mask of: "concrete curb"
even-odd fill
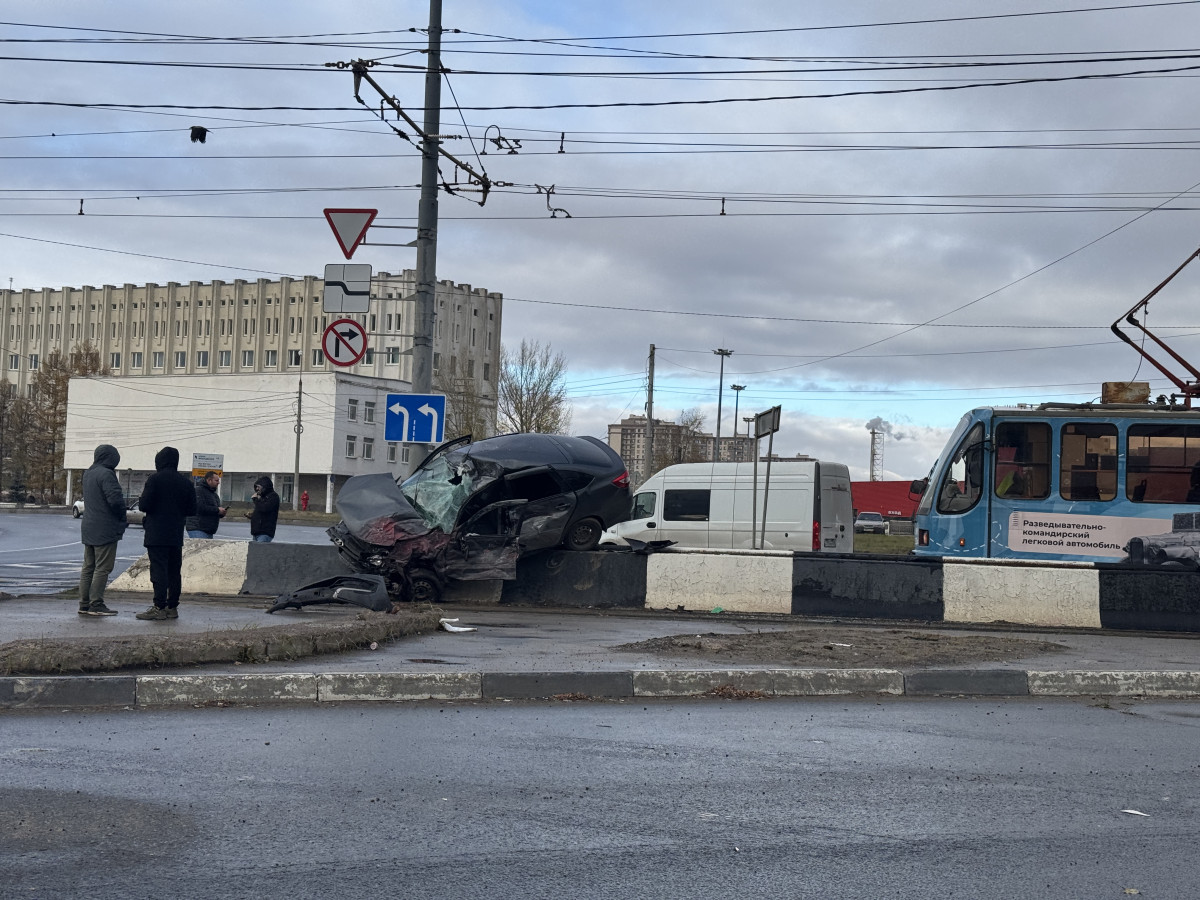
[[[479,701],[569,698],[626,699],[719,699],[861,695],[999,697],[1033,696],[1054,697],[1109,696],[1156,698],[1200,697],[1200,671],[1160,672],[1029,671],[994,669],[935,669],[907,672],[882,669],[734,669],[590,672],[496,673],[278,673],[8,677],[0,678],[0,709],[93,708],[165,708],[187,706],[383,701]]]

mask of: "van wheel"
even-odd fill
[[[593,518],[585,518],[574,524],[569,530],[563,542],[563,546],[568,550],[579,551],[585,551],[594,549],[598,546],[602,531],[601,523]]]
[[[442,598],[442,584],[434,573],[426,569],[419,569],[412,572],[410,576],[411,594],[411,601],[421,603],[439,603]]]

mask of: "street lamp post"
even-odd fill
[[[737,425],[738,417],[738,411],[740,399],[740,392],[745,389],[745,385],[732,384],[731,388],[735,393],[735,415],[734,424],[735,428],[734,437],[738,437],[738,429]]]
[[[725,359],[733,354],[734,351],[726,349],[717,349],[712,352],[720,357],[719,391],[717,417],[714,442],[713,455],[713,462],[718,462],[720,453],[719,449],[720,444],[723,390],[723,372]]]

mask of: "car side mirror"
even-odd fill
[[[917,480],[913,480],[910,485],[909,494],[918,496],[922,496],[928,485],[928,478],[925,478]]]

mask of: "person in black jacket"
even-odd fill
[[[280,502],[279,496],[273,489],[273,482],[269,476],[264,475],[254,482],[253,509],[244,514],[250,518],[252,540],[256,542],[270,542],[275,535]]]
[[[218,489],[220,482],[220,475],[215,471],[210,470],[205,474],[204,478],[196,483],[195,490],[197,510],[195,515],[188,517],[184,525],[189,538],[200,539],[209,539],[213,538],[219,526],[220,519],[226,515],[226,508],[219,505]]]
[[[84,559],[81,571],[78,614],[90,616],[109,616],[118,614],[104,604],[104,593],[108,577],[115,565],[117,546],[127,527],[126,507],[115,469],[120,460],[120,454],[113,445],[101,444],[94,450],[94,463],[83,475],[84,513],[81,522],[81,541],[84,545]]]
[[[190,478],[178,472],[179,451],[172,447],[165,447],[155,455],[156,472],[147,479],[139,504],[144,514],[144,543],[149,557],[150,575],[153,588],[153,606],[134,617],[141,620],[159,621],[178,618],[177,610],[181,591],[182,550],[186,517],[196,514],[196,493]]]

